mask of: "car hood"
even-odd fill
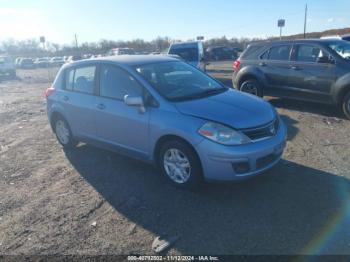
[[[182,113],[188,115],[197,117],[224,124],[232,127],[236,129],[243,129],[255,127],[263,125],[273,121],[275,117],[275,113],[271,105],[265,101],[257,97],[233,90],[229,90],[229,91],[213,96],[195,100],[175,103],[176,108]]]

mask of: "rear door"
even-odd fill
[[[63,107],[67,119],[74,135],[83,138],[94,138],[96,135],[95,123],[94,118],[94,113],[96,101],[95,92],[95,83],[96,65],[90,64],[91,65],[86,65],[67,69],[65,73],[66,79],[65,87],[59,94],[59,100]]]
[[[99,78],[99,95],[96,101],[96,114],[97,133],[100,140],[126,153],[131,154],[135,157],[144,158],[148,156],[149,126],[149,109],[144,112],[140,112],[138,107],[127,106],[124,102],[125,95],[136,96],[143,96],[145,91],[143,87],[130,73],[118,66],[109,64],[101,64]]]
[[[332,85],[336,82],[336,68],[334,63],[329,63],[319,62],[321,57],[330,57],[330,54],[319,46],[314,44],[296,44],[294,47],[291,65],[290,67],[291,73],[289,80],[289,86],[299,93],[297,95],[314,100],[324,99],[326,100],[330,98],[330,93]]]
[[[275,46],[271,47],[270,49],[266,51],[260,56],[260,60],[258,65],[261,71],[264,73],[268,90],[272,92],[277,95],[279,94],[283,94],[285,90],[288,85],[288,78],[290,74],[290,62],[291,64],[290,57],[292,48],[292,44],[282,44]]]

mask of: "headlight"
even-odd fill
[[[217,123],[211,122],[206,122],[198,131],[198,133],[206,138],[218,143],[226,145],[238,145],[245,144],[251,142],[251,140],[246,136],[242,133],[226,126]]]

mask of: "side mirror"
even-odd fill
[[[145,113],[146,110],[144,104],[143,98],[140,96],[135,96],[125,95],[124,98],[124,103],[129,106],[132,106],[139,107],[139,112],[141,113]]]
[[[318,57],[316,61],[318,63],[323,63],[334,64],[335,61],[329,57],[327,56],[320,56],[322,57]]]

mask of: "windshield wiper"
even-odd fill
[[[186,96],[177,97],[170,99],[173,101],[184,101],[189,100],[198,99],[211,96],[222,93],[228,90],[226,89],[228,88],[223,87],[221,88],[210,89],[199,93],[193,94]]]

